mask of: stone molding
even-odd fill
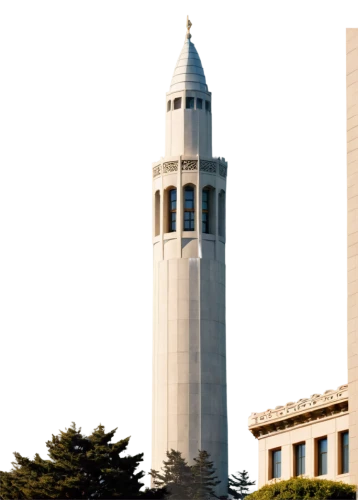
[[[182,163],[182,170],[185,171],[197,171],[198,160],[183,160]]]
[[[167,162],[164,162],[163,167],[163,174],[168,173],[176,172],[178,169],[178,161],[171,161]]]
[[[212,161],[202,160],[200,162],[200,171],[206,172],[209,173],[216,173],[216,162]]]
[[[278,406],[274,409],[268,409],[267,411],[259,413],[252,413],[248,419],[249,429],[256,438],[292,427],[324,418],[340,413],[344,413],[348,411],[348,385],[342,385],[336,390],[326,390],[323,395],[318,394],[314,394],[309,398],[304,398],[294,403],[290,402],[283,406]]]
[[[161,173],[161,164],[154,166],[153,169],[153,178],[154,178],[160,175]]]

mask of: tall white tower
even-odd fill
[[[162,466],[168,449],[180,450],[190,464],[201,449],[210,453],[221,482],[216,491],[220,495],[227,494],[228,466],[226,376],[225,311],[225,208],[227,165],[224,158],[212,158],[212,100],[198,53],[191,39],[190,28],[191,24],[188,19],[188,30],[183,48],[176,66],[169,91],[166,96],[166,134],[165,157],[153,164],[153,226],[154,284],[153,389],[152,469],[159,470]]]

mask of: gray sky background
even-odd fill
[[[131,435],[129,452],[146,454],[142,469],[149,472],[151,455],[152,323],[151,163],[164,155],[165,96],[184,40],[187,13],[192,21],[192,40],[200,55],[213,101],[213,153],[229,161],[227,196],[227,364],[230,473],[244,469],[257,480],[257,442],[246,428],[249,414],[335,388],[347,382],[346,345],[346,154],[345,27],[358,27],[357,1],[239,1],[204,1],[64,1],[0,2],[0,279],[1,385],[0,470],[10,470],[13,450],[31,458],[37,452],[46,457],[45,442],[74,421],[88,434],[101,422],[108,430],[118,427],[117,440]]]

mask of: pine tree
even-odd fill
[[[205,500],[215,496],[215,488],[220,482],[215,475],[215,470],[212,461],[209,460],[210,454],[204,450],[200,451],[197,458],[193,458],[195,463],[191,466],[193,481],[193,490],[191,498],[197,500]]]
[[[242,472],[238,472],[239,477],[232,474],[231,477],[233,478],[229,478],[229,493],[236,499],[243,500],[248,494],[249,486],[255,485],[255,481],[249,481],[249,476],[247,471],[243,470]]]
[[[184,458],[181,456],[181,452],[172,449],[166,453],[168,460],[163,462],[163,466],[160,472],[153,470],[148,473],[152,476],[155,487],[160,488],[166,487],[170,495],[170,500],[186,500],[191,498],[192,489],[191,485],[192,481],[192,477],[191,470]]]
[[[44,460],[37,454],[33,461],[16,453],[11,472],[0,472],[0,496],[1,500],[16,499],[114,499],[163,498],[163,492],[150,490],[140,491],[143,484],[140,480],[145,475],[142,471],[136,472],[137,467],[143,459],[143,454],[122,456],[128,445],[129,437],[115,443],[111,441],[117,429],[106,433],[102,425],[96,428],[90,436],[86,437],[73,423],[70,428],[56,436],[46,443],[48,450],[49,460]]]

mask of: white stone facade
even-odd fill
[[[347,327],[348,341],[348,376],[349,396],[350,468],[353,483],[358,485],[358,28],[348,28],[346,32],[346,85],[347,107],[347,260],[347,290],[348,300],[347,309],[348,323]]]
[[[153,165],[153,268],[154,290],[153,359],[153,399],[152,468],[159,471],[169,449],[180,450],[190,464],[200,449],[210,453],[221,482],[217,490],[218,495],[227,494],[228,464],[226,383],[225,315],[225,210],[227,163],[222,159],[212,157],[211,144],[211,95],[208,91],[200,59],[192,42],[187,38],[177,64],[169,93],[166,98],[166,156]],[[186,206],[184,194],[187,187],[192,190],[194,199],[191,211],[192,229],[185,228]],[[171,190],[175,190],[176,204],[171,203]],[[209,223],[204,232],[203,216]],[[203,195],[208,202],[203,205]]]

